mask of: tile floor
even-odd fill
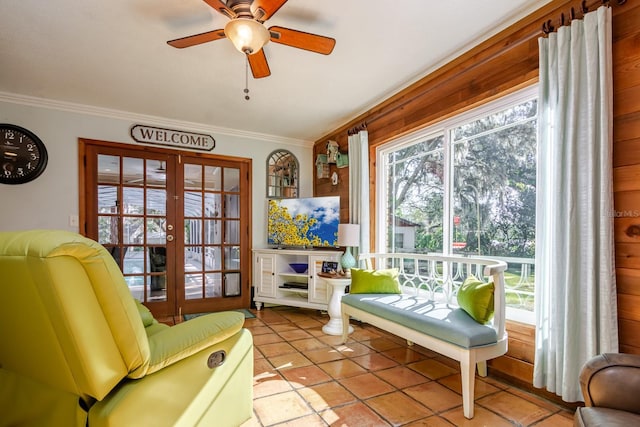
[[[378,426],[508,426],[571,427],[573,412],[567,409],[489,377],[476,380],[475,417],[470,421],[463,417],[460,378],[456,362],[417,346],[408,347],[405,341],[369,325],[352,322],[355,330],[345,345],[340,345],[340,337],[325,335],[320,328],[329,320],[327,314],[319,311],[286,307],[269,307],[258,311],[252,310],[256,318],[246,320],[245,325],[253,334],[255,348],[254,387],[254,416],[241,427],[294,426],[349,426],[353,427]]]

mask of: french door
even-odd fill
[[[86,235],[105,246],[119,265],[133,296],[143,302],[156,317],[248,307],[250,303],[250,214],[250,160],[87,140],[80,140],[80,153],[83,158],[81,193],[84,197],[84,209],[80,211]]]

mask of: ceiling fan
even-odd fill
[[[169,45],[178,48],[184,48],[225,38],[229,38],[237,49],[246,54],[254,78],[262,78],[271,75],[263,47],[269,41],[309,51],[327,55],[331,53],[335,45],[335,39],[292,29],[277,26],[273,26],[267,29],[263,24],[267,20],[274,15],[287,0],[225,0],[202,0],[223,15],[230,19],[223,29],[219,29],[168,41]]]

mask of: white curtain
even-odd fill
[[[534,386],[554,392],[569,402],[582,400],[579,384],[579,371],[585,361],[596,354],[618,351],[618,342],[613,230],[612,147],[611,9],[606,6],[592,12],[540,40],[539,126],[536,239],[536,345],[534,369]]]
[[[355,248],[354,258],[358,259],[358,254],[370,251],[369,240],[370,233],[369,228],[370,220],[369,211],[370,207],[369,202],[369,160],[368,133],[365,129],[348,136],[349,163],[349,215],[351,223],[360,225],[360,243],[359,248]]]

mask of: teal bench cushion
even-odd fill
[[[423,297],[418,297],[405,294],[349,294],[342,297],[342,303],[371,313],[388,320],[433,337],[466,348],[495,344],[497,340],[497,333],[491,326],[479,324],[463,310],[458,307],[443,303],[438,303]]]

